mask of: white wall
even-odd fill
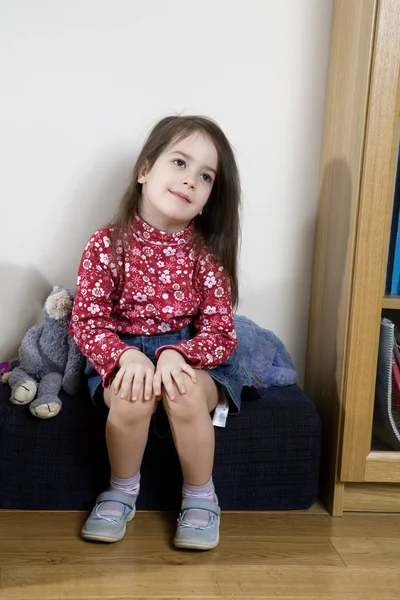
[[[41,305],[52,284],[74,286],[80,253],[91,233],[108,219],[121,195],[144,136],[158,119],[169,113],[202,113],[218,120],[237,151],[244,193],[240,312],[273,331],[285,342],[301,375],[304,371],[314,225],[333,0],[210,0],[178,2],[167,0],[4,0],[0,5],[1,96],[0,101],[0,204],[0,361],[12,357],[23,334],[40,316]]]

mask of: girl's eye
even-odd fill
[[[203,174],[202,176],[204,180],[208,183],[211,183],[212,182],[212,178],[207,174]]]
[[[177,166],[181,168],[185,166],[185,161],[181,159],[174,159],[173,163]]]

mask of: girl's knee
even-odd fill
[[[112,390],[105,390],[104,395],[104,400],[109,409],[109,414],[108,418],[114,422],[126,426],[131,426],[142,420],[146,420],[150,418],[155,411],[157,404],[155,399],[147,401],[141,400],[133,401],[129,401],[125,399],[121,399],[119,395],[114,393]]]
[[[201,382],[193,383],[189,376],[185,376],[185,384],[186,392],[182,395],[175,386],[175,396],[173,401],[164,390],[162,397],[164,407],[168,415],[172,418],[176,418],[186,420],[190,420],[194,418],[207,407],[206,394]]]

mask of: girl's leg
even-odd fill
[[[106,426],[106,439],[111,471],[110,489],[115,491],[122,492],[137,496],[140,488],[140,467],[148,437],[151,416],[155,412],[156,406],[155,399],[146,402],[141,398],[135,402],[128,401],[115,394],[112,389],[104,389],[104,401],[109,410]],[[123,505],[117,502],[104,502],[99,509],[100,514],[122,515],[124,511]]]
[[[123,479],[130,478],[139,471],[148,437],[151,417],[156,408],[156,400],[145,401],[141,398],[135,402],[122,399],[110,389],[104,389],[104,402],[109,408],[109,412],[106,427],[106,438],[111,470],[116,477]]]
[[[182,373],[185,383],[186,393],[181,395],[175,387],[176,396],[173,402],[164,391],[163,401],[170,424],[176,448],[179,458],[185,483],[194,486],[202,486],[208,483],[211,478],[213,468],[215,444],[214,427],[209,413],[217,406],[219,396],[218,389],[214,381],[208,373],[200,370],[196,372],[198,381],[195,385],[187,374]]]
[[[141,398],[135,402],[127,401],[114,394],[112,389],[104,390],[104,400],[109,409],[109,413],[106,428],[106,437],[110,463],[112,472],[109,490],[99,495],[95,506],[82,529],[82,536],[86,539],[105,542],[116,542],[124,537],[126,530],[126,523],[132,519],[135,513],[135,505],[140,483],[140,466],[148,436],[149,427],[151,416],[156,407],[155,399],[146,402]]]
[[[186,374],[182,374],[185,380],[186,394],[181,394],[175,388],[176,396],[173,402],[164,391],[163,399],[183,473],[184,482],[182,492],[183,497],[182,510],[179,518],[177,531],[174,542],[179,548],[210,549],[216,546],[219,540],[219,509],[212,479],[215,446],[214,429],[209,413],[214,409],[218,402],[218,389],[212,378],[205,371],[198,371],[197,376],[198,381],[195,385]]]

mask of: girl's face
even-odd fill
[[[158,158],[149,172],[145,168],[139,175],[138,182],[142,184],[142,192],[139,216],[152,226],[163,231],[174,232],[185,228],[197,214],[201,212],[209,198],[217,172],[218,158],[216,149],[211,139],[201,133],[197,133],[169,146]]]

